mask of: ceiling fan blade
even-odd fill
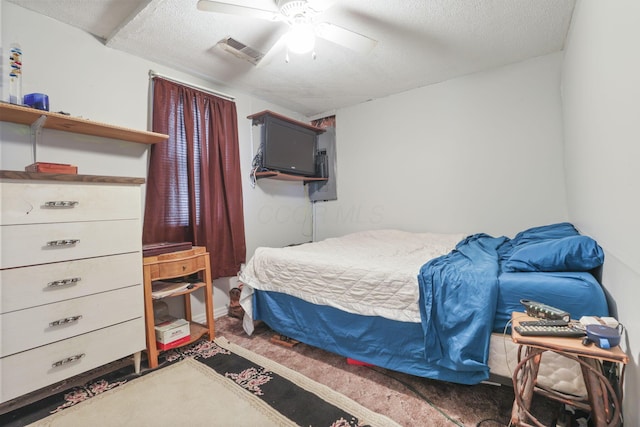
[[[277,10],[267,10],[248,7],[210,0],[199,0],[197,4],[197,8],[202,11],[213,12],[233,15],[249,17],[273,21],[277,20],[279,18],[279,14]]]
[[[307,0],[307,7],[316,12],[320,12],[324,11],[328,9],[335,4],[337,0]]]
[[[322,38],[345,47],[362,54],[367,54],[377,45],[378,41],[342,27],[326,22],[321,22],[316,25],[316,35]]]

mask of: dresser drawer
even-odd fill
[[[109,326],[143,316],[143,289],[141,285],[135,286],[63,301],[8,313],[0,314],[0,330],[2,338],[2,346],[0,350],[0,357],[2,357]]]
[[[0,182],[0,192],[2,196],[2,204],[0,208],[0,224],[4,225],[61,222],[69,222],[93,220],[137,219],[141,217],[141,197],[140,188],[136,186],[77,183],[61,183],[41,181],[35,182]]]
[[[142,283],[141,253],[132,253],[71,261],[25,267],[0,270],[0,284],[1,288],[0,309],[0,314],[31,307],[126,287]]]
[[[0,268],[8,268],[78,259],[123,253],[141,251],[141,225],[139,220],[120,220],[114,221],[20,225],[0,226],[0,236],[2,243],[2,256],[0,260]]]
[[[205,270],[206,266],[206,261],[204,257],[198,255],[193,257],[169,261],[163,261],[149,266],[150,270],[150,276],[151,280],[155,280],[185,276],[195,272]]]
[[[145,348],[144,322],[143,318],[137,319],[85,334],[0,359],[0,402],[4,402],[30,392],[135,353]]]

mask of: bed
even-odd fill
[[[245,311],[244,328],[251,335],[255,321],[262,320],[276,332],[297,340],[358,361],[418,376],[463,384],[474,384],[494,378],[508,378],[515,364],[514,347],[508,335],[511,312],[523,310],[520,299],[539,301],[566,310],[576,319],[584,315],[609,316],[605,294],[591,271],[600,267],[605,259],[602,250],[592,238],[581,235],[571,223],[558,223],[524,230],[511,239],[480,233],[467,236],[460,234],[414,233],[397,230],[376,230],[354,233],[313,243],[281,248],[258,248],[241,272],[240,281],[244,284],[240,301]],[[564,366],[564,359],[545,362],[547,372],[541,372],[542,383],[564,392],[579,395],[585,394],[578,366]]]

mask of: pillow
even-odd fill
[[[558,239],[566,237],[579,235],[577,229],[569,222],[558,223],[534,227],[522,231],[516,234],[513,239],[506,242],[498,249],[501,262],[508,260],[515,251],[525,245],[551,239]]]
[[[553,224],[535,227],[519,232],[512,240],[514,246],[520,246],[520,245],[543,240],[564,238],[565,237],[576,236],[580,234],[571,223],[565,222]]]
[[[602,265],[604,261],[604,253],[596,241],[587,236],[578,235],[556,239],[552,239],[528,244],[515,249],[512,255],[503,263],[503,271],[510,272],[532,272],[539,271],[543,272],[566,271],[587,271]]]

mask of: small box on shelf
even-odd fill
[[[164,351],[182,346],[183,344],[187,344],[190,340],[190,336],[186,336],[184,337],[176,340],[169,343],[162,343],[158,341],[156,341],[156,343],[158,350]]]
[[[46,162],[36,162],[32,164],[25,167],[25,172],[55,173],[62,174],[77,174],[77,166],[72,165],[68,164],[50,163]]]
[[[160,350],[164,350],[176,347],[188,342],[190,339],[190,323],[184,319],[174,319],[172,318],[155,325],[156,339],[156,344]]]

